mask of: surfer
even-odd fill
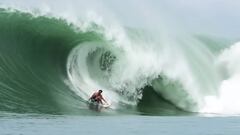
[[[93,93],[93,94],[90,98],[89,100],[92,102],[96,102],[102,104],[104,103],[101,101],[103,101],[107,104],[108,104],[104,98],[103,97],[101,93],[104,91],[100,90],[96,91],[98,92]]]

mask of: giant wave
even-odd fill
[[[103,89],[105,98],[112,104],[112,109],[109,113],[125,113],[175,115],[190,112],[239,113],[238,109],[228,108],[228,101],[231,97],[221,95],[223,90],[226,95],[224,80],[231,78],[238,74],[238,70],[235,71],[234,64],[240,63],[228,51],[234,51],[235,49],[231,49],[224,52],[227,45],[225,41],[212,39],[205,36],[187,35],[182,36],[154,33],[146,30],[129,28],[119,25],[115,25],[110,26],[98,23],[94,18],[91,21],[82,19],[80,25],[70,21],[66,18],[56,16],[40,15],[36,15],[33,13],[9,9],[0,9],[0,49],[0,110],[4,111],[22,113],[26,112],[43,113],[66,114],[76,113],[79,114],[91,114],[85,102],[91,94],[93,92],[98,89]],[[221,63],[230,63],[230,67],[226,67]],[[227,111],[223,108],[233,109],[235,111]],[[233,45],[237,48],[240,45]],[[228,83],[235,83],[233,80]],[[213,109],[215,105],[218,109]],[[237,93],[234,88],[233,92]]]

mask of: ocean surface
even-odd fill
[[[111,134],[118,135],[153,135],[157,134],[170,135],[177,135],[181,134],[186,135],[238,135],[240,131],[240,117],[212,117],[190,116],[171,116],[138,116],[134,115],[112,116],[84,116],[52,115],[42,115],[30,114],[26,115],[12,114],[5,114],[1,115],[0,122],[0,127],[1,135],[45,135],[49,134],[66,135],[97,135],[95,134],[102,135]]]

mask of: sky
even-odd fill
[[[160,16],[161,17],[165,18],[178,27],[184,27],[182,28],[195,33],[204,33],[214,35],[221,37],[225,37],[240,38],[240,28],[239,30],[240,24],[240,1],[234,0],[148,0],[148,4],[142,3],[140,4],[143,8],[137,10],[137,8],[128,8],[134,10],[129,13],[123,9],[125,3],[119,6],[112,6],[115,10],[119,12],[119,14],[123,14],[127,16],[136,16],[136,12],[140,13],[145,11],[143,10],[152,10],[151,13],[155,14],[156,18]],[[136,0],[132,3],[141,3]],[[120,5],[113,2],[112,5]],[[133,4],[130,6],[134,7]],[[135,11],[135,15],[134,14]]]
[[[0,4],[9,7],[34,8],[32,9],[46,10],[46,9],[64,14],[65,12],[69,12],[73,16],[81,16],[84,11],[95,10],[99,15],[103,15],[105,17],[110,17],[115,19],[124,25],[128,27],[153,28],[151,29],[160,28],[173,29],[179,28],[186,31],[199,34],[206,34],[213,35],[219,37],[240,38],[240,1],[234,0],[123,0],[119,1],[115,0],[67,0],[37,0],[0,0]]]

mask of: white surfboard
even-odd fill
[[[110,104],[103,104],[102,107],[107,108],[108,108],[112,105]]]

